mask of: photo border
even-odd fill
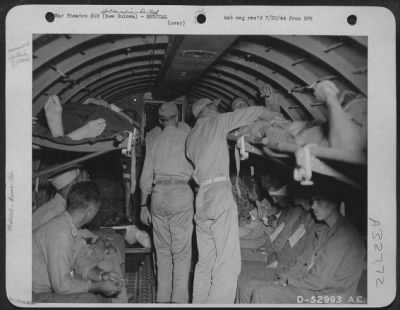
[[[395,21],[391,12],[383,8],[342,7],[338,8],[318,7],[318,11],[323,10],[325,14],[324,25],[335,22],[345,15],[355,11],[362,16],[369,16],[371,20],[377,19],[381,22],[372,33],[371,23],[363,23],[360,18],[361,27],[347,28],[340,34],[335,33],[331,35],[367,35],[369,40],[368,57],[368,77],[369,91],[368,98],[370,102],[385,102],[388,106],[385,111],[379,110],[379,117],[374,114],[375,105],[369,104],[368,119],[369,128],[368,132],[370,145],[368,149],[369,162],[368,167],[368,188],[372,189],[374,196],[368,191],[369,201],[380,201],[381,205],[397,206],[393,195],[396,191],[395,160],[396,149],[380,143],[379,138],[384,134],[386,142],[391,140],[395,146],[396,133],[395,122],[391,119],[396,112],[395,103],[396,78],[395,71]],[[31,155],[31,118],[31,105],[27,104],[31,102],[32,84],[31,68],[28,63],[23,63],[17,68],[11,68],[10,60],[6,60],[6,118],[15,119],[23,111],[23,121],[21,127],[16,128],[6,121],[6,203],[6,211],[13,210],[13,222],[11,231],[7,228],[8,220],[6,212],[7,245],[6,273],[7,281],[11,272],[10,267],[10,254],[18,253],[21,247],[27,252],[31,251],[29,244],[17,243],[15,247],[10,247],[10,243],[21,238],[26,239],[30,242],[30,235],[31,231],[29,225],[22,225],[31,219],[23,213],[26,209],[14,207],[18,205],[26,205],[31,206],[29,197],[22,198],[23,194],[27,189],[31,190],[31,157],[27,158],[26,149]],[[20,6],[12,8],[7,14],[6,27],[6,58],[13,53],[9,51],[26,43],[27,29],[31,33],[40,33],[36,29],[47,29],[48,25],[40,21],[37,14],[43,17],[43,12],[56,6],[53,5],[46,5],[45,7],[31,6]],[[382,223],[382,244],[385,249],[385,256],[396,257],[396,246],[393,251],[389,249],[397,243],[395,216],[391,213]],[[207,16],[220,16],[217,7],[206,8],[202,7],[185,7],[193,19],[198,10],[205,9]],[[383,169],[381,163],[374,163],[384,149],[389,153]],[[13,20],[21,20],[22,16],[29,17],[24,23],[29,24],[29,29],[21,28],[19,23],[19,29]],[[66,30],[77,27],[76,25],[62,25],[57,32],[64,33],[74,33]],[[25,305],[25,296],[20,295],[11,301],[18,305]],[[385,62],[379,66],[372,62],[372,57],[384,56]],[[308,8],[300,7],[294,8],[282,7],[275,7],[278,11],[303,10]],[[388,258],[389,272],[396,267],[396,261]],[[153,29],[160,29],[155,26],[146,25],[152,30],[148,32],[141,31],[137,34],[158,33]],[[369,241],[368,246],[369,260],[371,251],[375,251],[375,242],[371,245]],[[9,199],[12,185],[15,184],[15,189],[14,199]],[[10,31],[17,29],[22,32],[10,38]],[[19,282],[18,288],[25,292],[29,289]],[[326,28],[314,27],[319,29],[319,35],[325,35]],[[372,179],[384,180],[379,184],[369,184]],[[74,6],[73,10],[81,11],[86,9],[80,6]],[[145,7],[162,8],[158,5],[152,6],[138,5],[137,7]],[[383,123],[387,127],[379,129],[379,133],[375,132],[376,128],[380,128]],[[372,141],[377,146],[375,152],[371,145]],[[396,286],[395,280],[391,279],[392,288]],[[310,29],[303,35],[312,35]],[[19,259],[13,258],[14,263],[20,263]],[[16,139],[19,143],[12,143],[11,138]],[[10,178],[10,171],[14,171],[14,177]],[[228,8],[240,11],[240,7]],[[197,31],[188,30],[189,34],[193,34]],[[385,42],[384,46],[378,46],[380,42]],[[384,304],[389,304],[392,300],[386,300]],[[373,231],[370,226],[371,237],[376,240],[372,235]],[[26,8],[35,11],[27,13]],[[166,11],[175,10],[171,6]],[[257,6],[249,9],[257,11]],[[254,30],[250,30],[248,34],[254,34]],[[104,5],[104,7],[112,7],[115,5]],[[183,34],[180,29],[176,34]],[[11,200],[15,206],[10,207]],[[368,291],[368,302],[371,295]],[[269,31],[275,27],[270,25]],[[7,285],[7,293],[11,287]],[[369,273],[368,284],[371,281]],[[223,11],[229,10],[225,6]],[[278,34],[272,32],[267,35]],[[130,8],[135,5],[126,5]],[[340,13],[335,11],[340,8]],[[373,84],[375,89],[370,89]],[[247,27],[255,27],[254,24]],[[375,53],[375,45],[378,49]],[[25,145],[20,141],[26,141]],[[132,303],[126,306],[132,307]],[[13,264],[11,269],[16,268]],[[371,206],[369,202],[369,213]],[[327,25],[327,29],[332,29]],[[375,115],[373,120],[371,115]],[[394,182],[390,185],[390,180]],[[396,271],[391,273],[396,275]],[[234,34],[243,34],[235,32]]]

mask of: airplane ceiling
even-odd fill
[[[222,110],[229,111],[232,100],[239,96],[248,99],[251,104],[259,103],[258,86],[264,83],[269,83],[278,96],[282,111],[288,118],[296,120],[325,119],[325,107],[314,101],[312,93],[305,87],[321,79],[332,79],[341,90],[350,90],[367,96],[367,37],[326,36],[224,36],[182,35],[178,36],[160,35],[111,35],[46,34],[33,36],[33,114],[37,114],[50,94],[58,94],[63,103],[79,102],[90,96],[98,96],[117,105],[122,100],[149,92],[158,100],[171,100],[181,96],[187,96],[190,102],[201,97],[222,98]]]

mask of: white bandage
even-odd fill
[[[76,169],[78,168],[71,170],[70,170],[63,173],[54,177],[49,179],[49,182],[57,189],[55,190],[59,190],[70,184],[80,173],[80,169]]]

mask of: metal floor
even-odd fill
[[[155,303],[156,297],[156,280],[154,272],[153,274],[152,256],[147,255],[142,263],[138,267],[135,271],[126,272],[128,301],[130,303]],[[191,303],[191,298],[193,286],[194,271],[194,267],[193,265],[189,275],[189,294],[190,298],[189,303]]]
[[[155,280],[153,276],[152,264],[150,255],[147,255],[142,263],[135,272],[126,272],[128,300],[129,303],[155,303]]]

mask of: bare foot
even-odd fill
[[[100,119],[89,121],[88,123],[74,131],[68,134],[68,138],[69,137],[73,140],[79,140],[87,138],[93,138],[98,136],[103,132],[106,127],[106,122],[104,119],[100,118]]]
[[[57,137],[64,136],[63,126],[62,121],[62,106],[59,99],[57,95],[53,95],[48,97],[48,99],[44,107],[47,121],[50,131],[53,137]]]

